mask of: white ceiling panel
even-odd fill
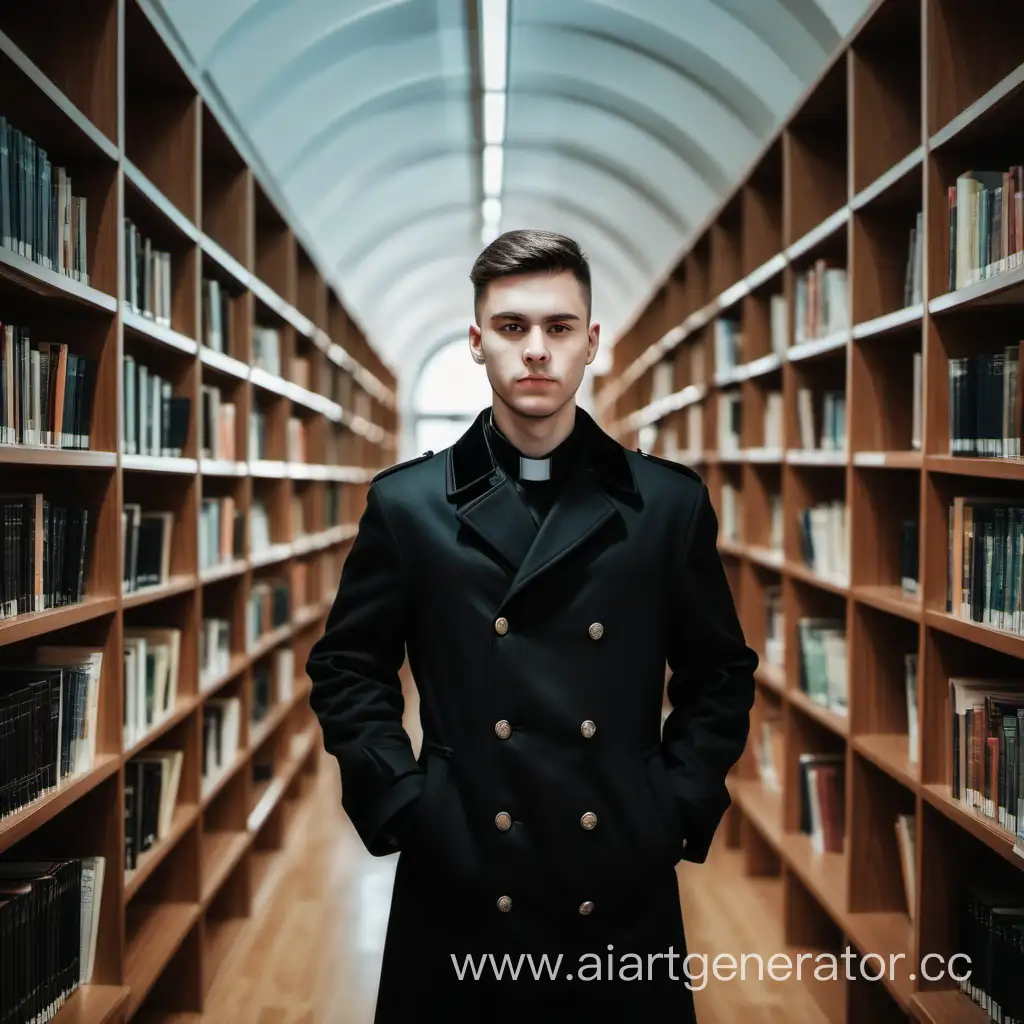
[[[139,0],[177,41],[212,104],[230,120],[270,192],[296,217],[344,300],[384,358],[400,375],[442,338],[463,331],[472,314],[469,270],[481,246],[478,39],[474,32],[475,0]],[[508,92],[502,229],[534,225],[576,236],[593,261],[596,317],[601,318],[606,345],[632,317],[698,225],[729,190],[867,6],[868,0],[509,0]]]

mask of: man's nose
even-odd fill
[[[542,333],[539,332],[535,333],[531,333],[524,354],[524,359],[530,361],[537,361],[546,360],[549,356],[548,346]]]

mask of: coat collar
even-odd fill
[[[484,428],[490,414],[490,407],[483,410],[460,438],[448,450],[446,460],[446,483],[448,499],[462,506],[481,492],[498,483],[498,477],[503,471],[489,449]],[[639,494],[635,477],[627,456],[627,451],[604,431],[584,409],[576,408],[577,422],[582,434],[582,449],[586,463],[586,469],[609,493],[616,493],[627,499],[635,499]]]
[[[557,499],[538,531],[513,482],[489,449],[484,427],[491,410],[484,409],[465,433],[446,452],[446,490],[458,519],[493,553],[501,558],[512,577],[502,607],[621,514],[612,498],[617,497],[634,504],[639,498],[637,483],[625,449],[604,432],[584,410],[577,408],[577,424],[582,433],[579,460],[562,485]]]

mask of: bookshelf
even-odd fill
[[[883,0],[874,4],[737,184],[693,238],[614,350],[614,365],[595,399],[603,422],[623,443],[687,463],[702,473],[721,519],[720,548],[749,641],[761,654],[749,746],[729,780],[733,801],[720,841],[742,850],[749,873],[777,880],[790,952],[855,954],[850,974],[813,986],[830,1021],[984,1022],[997,1012],[982,1005],[1003,979],[1020,979],[1021,958],[1005,960],[988,989],[978,943],[961,928],[981,885],[994,891],[988,905],[1019,907],[1024,889],[1024,816],[1012,808],[1024,790],[1012,724],[1022,696],[1021,555],[1016,520],[1024,474],[1017,376],[1024,305],[1024,221],[1015,162],[1024,158],[1012,141],[1024,102],[1024,43],[991,0],[965,6],[956,0]],[[963,991],[950,976],[935,980],[914,969],[931,953],[948,960],[956,952],[972,954],[982,992]],[[989,692],[1005,689],[1003,729],[985,724]],[[856,965],[873,953],[885,959],[881,981],[864,980]],[[957,723],[965,764],[954,752],[954,699],[978,713]],[[881,971],[875,956],[864,962],[869,979]],[[994,211],[1005,193],[1007,218]]]
[[[0,488],[4,545],[0,555],[0,724],[28,736],[23,710],[53,709],[67,749],[28,742],[36,758],[6,766],[0,816],[0,865],[41,859],[103,858],[95,878],[99,923],[89,984],[69,972],[47,996],[60,1024],[188,1020],[202,1011],[204,997],[241,924],[258,906],[318,761],[319,734],[308,705],[304,660],[321,632],[373,473],[395,461],[398,424],[393,379],[294,227],[288,223],[135,0],[56,1],[41,5],[6,5],[0,19],[0,363]],[[25,689],[43,671],[67,688]]]

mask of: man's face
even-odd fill
[[[577,393],[586,368],[597,355],[600,325],[589,323],[586,292],[570,271],[509,276],[491,282],[479,303],[478,324],[470,327],[470,347],[476,360],[483,363],[496,396],[519,415],[542,419],[557,412]]]

